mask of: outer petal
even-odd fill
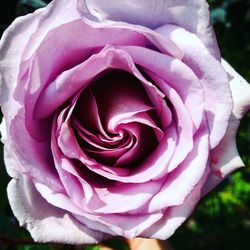
[[[4,113],[9,117],[17,110],[15,101],[13,104],[13,98],[9,100],[13,95],[13,92],[16,86],[16,82],[19,72],[20,64],[23,58],[22,58],[26,48],[28,47],[29,53],[33,53],[36,49],[49,30],[64,23],[77,19],[77,11],[72,8],[76,4],[76,0],[69,1],[65,0],[58,1],[53,1],[49,6],[44,9],[40,9],[31,14],[17,18],[4,33],[0,45],[0,65],[1,69],[0,84],[0,102]],[[72,10],[67,12],[72,14],[65,15],[65,8]],[[49,26],[48,21],[45,17],[50,17],[50,25],[54,25],[53,27]],[[11,101],[11,106],[9,103]]]
[[[38,192],[31,181],[26,177],[21,177],[17,180],[13,179],[9,184],[8,189],[8,196],[11,206],[11,207],[21,226],[25,226],[28,230],[35,241],[40,242],[57,242],[71,244],[94,244],[108,237],[106,235],[87,228],[79,223],[63,210],[52,206],[45,201]]]
[[[149,203],[149,212],[174,206],[180,205],[184,202],[188,195],[196,189],[196,187],[202,178],[205,172],[206,172],[208,155],[208,149],[209,145],[207,132],[205,122],[203,122],[204,126],[201,127],[194,139],[194,147],[192,151],[180,165],[177,169],[167,176],[167,178],[163,184],[160,191],[156,193]]]
[[[103,0],[85,0],[86,5],[90,12],[102,21],[106,19],[110,20],[126,22],[144,26],[153,29],[166,24],[174,24],[184,28],[193,33],[197,34],[204,44],[208,47],[210,51],[215,57],[219,58],[220,56],[219,50],[217,45],[212,26],[210,24],[210,15],[207,2],[204,0],[146,0],[136,1],[138,0],[128,0],[124,1],[110,0],[109,1]]]
[[[186,65],[192,69],[192,70],[200,80],[204,91],[204,105],[210,133],[210,142],[211,148],[215,148],[219,143],[225,134],[228,124],[233,105],[232,100],[228,77],[219,60],[215,59],[206,48],[202,42],[193,34],[180,27],[171,25],[165,25],[156,30],[174,42],[180,47],[184,54],[183,61]]]
[[[241,76],[223,59],[222,60],[222,64],[228,75],[230,80],[230,86],[234,103],[233,112],[234,115],[238,120],[242,118],[245,113],[249,110],[250,106],[250,86],[245,79]]]
[[[197,130],[200,125],[202,120],[202,115],[204,108],[204,101],[203,92],[201,84],[199,80],[193,71],[186,65],[182,61],[173,58],[169,56],[149,49],[136,46],[123,46],[122,48],[131,56],[135,64],[139,65],[145,69],[146,73],[150,75],[150,71],[157,75],[177,92],[184,104]],[[164,87],[158,87],[165,95]]]
[[[159,239],[164,240],[170,237],[175,231],[190,215],[201,197],[201,190],[204,183],[207,179],[209,172],[210,171],[208,165],[205,172],[203,176],[200,181],[192,191],[187,197],[181,205],[177,206],[170,207],[169,209],[165,210],[165,213],[161,220],[160,220],[151,226],[146,229],[141,235],[143,237],[155,238]]]
[[[67,195],[61,193],[57,193],[50,189],[46,186],[42,184],[36,183],[36,188],[45,199],[51,204],[55,206],[63,209],[70,212],[78,221],[95,231],[98,231],[106,233],[109,235],[113,235],[115,236],[119,235],[124,237],[129,238],[137,237],[144,229],[149,227],[162,218],[162,214],[161,210],[155,213],[133,214],[121,213],[105,214],[101,214],[87,213],[80,208],[73,204],[70,199]]]
[[[33,159],[27,164],[22,160],[25,158],[22,153],[21,159],[15,156],[17,153],[16,147],[12,147],[11,143],[17,144],[14,137],[10,138],[12,123],[10,122],[14,120],[18,123],[25,120],[19,117],[24,115],[24,113],[20,108],[21,107],[20,102],[15,100],[14,93],[20,81],[18,79],[23,58],[26,48],[29,47],[29,53],[33,54],[40,42],[47,33],[49,29],[54,27],[47,25],[41,25],[42,20],[46,23],[48,17],[54,21],[49,24],[56,27],[60,25],[64,22],[68,22],[77,18],[77,10],[72,11],[72,6],[76,5],[76,0],[69,1],[65,0],[61,0],[59,1],[53,1],[47,8],[38,10],[31,14],[16,19],[4,33],[0,43],[0,105],[6,121],[6,125],[3,124],[1,132],[5,131],[6,135],[6,140],[4,150],[6,167],[8,172],[12,177],[15,176],[17,171],[22,172],[27,172],[27,165],[31,166],[33,161],[36,157],[34,151],[41,146],[34,147],[35,142],[33,142],[29,135],[26,136],[22,133],[20,133],[22,140],[25,138],[33,145],[29,148],[34,152],[30,155]],[[19,94],[17,95],[22,95],[25,89],[22,81]],[[65,15],[64,8],[71,9],[70,14]],[[41,164],[35,164],[31,167],[36,173],[37,166]],[[26,45],[30,42],[32,44],[32,48]],[[26,131],[22,125],[21,130]],[[34,35],[36,39],[31,38]],[[60,18],[63,14],[64,18]],[[26,148],[30,144],[26,144]],[[37,32],[39,34],[33,35]],[[40,29],[38,32],[38,26]],[[24,145],[23,140],[22,143]]]
[[[7,172],[11,177],[16,178],[18,175],[18,170],[24,172],[24,170],[20,163],[16,161],[15,160],[11,155],[12,155],[11,148],[8,144],[7,135],[5,118],[3,117],[0,127],[1,139],[1,141],[4,145],[4,159],[5,165]]]
[[[203,192],[205,193],[209,191],[222,181],[224,177],[236,169],[240,167],[244,166],[244,164],[239,156],[237,148],[235,139],[236,135],[240,122],[240,120],[250,107],[250,85],[223,59],[222,64],[224,68],[228,74],[230,81],[230,86],[232,93],[233,100],[234,104],[233,111],[230,118],[229,125],[227,129],[226,133],[219,145],[212,151],[212,167],[213,173],[210,177],[204,188]]]

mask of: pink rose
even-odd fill
[[[228,174],[243,164],[236,150],[235,136],[240,120],[250,104],[250,87],[226,62],[222,62],[212,27],[207,3],[202,0],[163,0],[125,1],[109,0],[54,0],[50,5],[31,14],[17,19],[4,33],[0,46],[1,88],[1,105],[4,118],[1,128],[4,146],[5,162],[9,175],[13,178],[8,187],[8,197],[14,213],[21,225],[28,229],[36,242],[62,242],[75,244],[94,243],[115,235],[131,238],[137,236],[165,239],[171,236],[190,214],[201,197],[215,186]]]

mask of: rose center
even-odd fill
[[[155,148],[158,143],[156,133],[160,131],[155,122],[156,117],[154,112],[154,108],[147,95],[141,82],[133,76],[123,71],[116,70],[107,72],[89,85],[82,93],[78,100],[71,118],[73,128],[78,142],[81,148],[87,155],[101,163],[110,166],[132,168],[147,157]]]

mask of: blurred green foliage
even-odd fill
[[[196,209],[193,214],[181,228],[171,237],[170,241],[176,250],[189,250],[193,249],[206,250],[237,250],[249,248],[250,244],[250,134],[250,114],[248,113],[241,123],[237,139],[238,148],[245,164],[246,168],[239,170],[230,176],[216,189],[204,198]],[[250,0],[210,0],[209,3],[211,7],[214,26],[220,48],[223,57],[243,76],[250,82],[250,34],[249,30],[250,24]],[[0,250],[29,250],[76,249],[72,246],[62,245],[36,244],[23,244],[26,240],[30,241],[31,239],[27,231],[19,227],[17,222],[12,213],[8,203],[6,192],[6,188],[9,178],[6,173],[3,164],[0,168],[0,236],[3,235],[20,240],[19,244],[8,241],[0,241]],[[5,10],[0,17],[1,25],[1,30],[5,29],[14,17],[15,14],[19,15],[28,13],[39,7],[43,7],[50,0],[30,0],[10,1],[5,0],[1,5],[5,6]],[[109,246],[121,250],[128,250],[127,245],[121,240],[118,238],[105,242]],[[77,249],[94,250],[98,250],[100,246],[90,246],[83,248],[77,247]]]
[[[48,4],[47,3],[41,0],[21,0],[17,3],[16,12],[17,16],[22,15],[23,15],[32,11],[32,10],[44,7]]]

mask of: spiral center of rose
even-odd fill
[[[163,132],[159,126],[154,108],[148,97],[147,93],[138,79],[128,73],[119,70],[107,72],[86,87],[83,91],[77,102],[71,117],[71,123],[78,143],[84,153],[100,163],[110,166],[132,168],[143,160],[155,149],[162,137]]]

